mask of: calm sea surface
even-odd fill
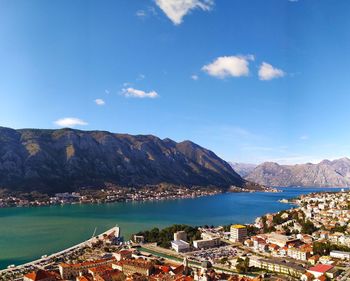
[[[153,202],[135,203],[135,202],[92,205],[72,205],[31,208],[10,208],[0,209],[0,269],[10,264],[21,264],[40,257],[45,254],[50,254],[78,243],[91,237],[96,226],[98,234],[117,224],[121,227],[122,235],[129,239],[132,233],[157,226],[162,227],[176,223],[195,225],[217,225],[235,223],[252,223],[256,217],[268,213],[290,208],[288,204],[279,203],[278,199],[295,197],[301,194],[319,191],[337,191],[341,189],[309,188],[283,188],[283,193],[230,193],[192,199],[172,200]]]

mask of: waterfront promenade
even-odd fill
[[[7,268],[0,271],[0,279],[3,274],[14,272],[19,273],[30,268],[35,268],[42,269],[47,266],[53,264],[55,259],[62,258],[69,254],[71,254],[87,246],[90,246],[97,241],[105,236],[110,234],[114,232],[119,234],[119,229],[117,225],[96,236],[94,235],[89,239],[70,247],[63,250],[41,258],[30,262],[13,267]]]

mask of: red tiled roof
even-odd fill
[[[37,281],[42,280],[48,278],[52,278],[56,276],[54,273],[48,271],[42,270],[37,270],[39,271],[34,271],[27,274],[24,276],[34,281]]]
[[[332,265],[320,264],[318,265],[317,265],[313,267],[309,268],[309,271],[313,271],[321,273],[324,273],[332,269],[333,267]]]
[[[311,257],[310,256],[309,260],[318,260],[319,258],[319,256],[317,255],[315,255]]]
[[[170,272],[171,268],[168,266],[159,266],[159,267],[162,271],[166,273]]]
[[[101,265],[103,266],[94,267],[90,268],[89,271],[95,273],[103,272],[105,271],[112,270],[112,267],[107,265]]]
[[[326,281],[327,278],[325,278],[327,277],[323,275],[317,278],[317,279],[321,281]]]
[[[118,252],[120,253],[118,254],[124,255],[131,254],[131,251],[127,250],[122,250]]]
[[[107,281],[112,280],[116,280],[114,279],[124,274],[120,271],[116,269],[114,269],[112,270],[107,271],[97,274],[98,278],[99,276],[101,280],[105,280]]]
[[[184,270],[185,269],[184,265],[180,265],[174,269],[173,270],[174,273],[177,274],[181,274]]]

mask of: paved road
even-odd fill
[[[38,268],[42,268],[43,267],[42,263],[46,264],[44,265],[48,265],[50,264],[50,260],[63,256],[67,253],[71,251],[76,251],[96,241],[99,237],[101,238],[105,234],[109,234],[112,232],[117,230],[117,227],[114,227],[97,236],[95,236],[83,242],[63,250],[50,255],[44,258],[39,259],[25,264],[19,265],[13,268],[5,269],[0,271],[0,275],[6,273],[17,270],[21,270],[24,269],[29,266],[34,266]]]

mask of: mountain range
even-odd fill
[[[230,162],[229,163],[234,170],[241,176],[244,178],[245,177],[251,173],[257,166],[257,164],[246,163]]]
[[[237,163],[232,165],[237,172],[242,171],[241,174],[245,179],[264,185],[271,186],[306,186],[329,187],[350,187],[350,158],[343,158],[332,161],[328,160],[324,160],[317,164],[308,163],[304,164],[288,165],[283,165],[273,162],[265,162],[255,167],[251,166],[247,171],[246,164],[241,164]]]
[[[250,184],[234,171],[230,165],[212,152],[190,141],[176,142],[170,139],[161,139],[152,135],[139,135],[117,134],[104,131],[84,131],[72,129],[47,130],[43,129],[15,129],[0,127],[0,188],[15,190],[36,190],[51,193],[61,191],[72,191],[82,187],[102,186],[107,183],[111,184],[131,186],[150,185],[165,183],[188,186],[214,186],[227,188],[231,186],[242,187],[248,187]]]

